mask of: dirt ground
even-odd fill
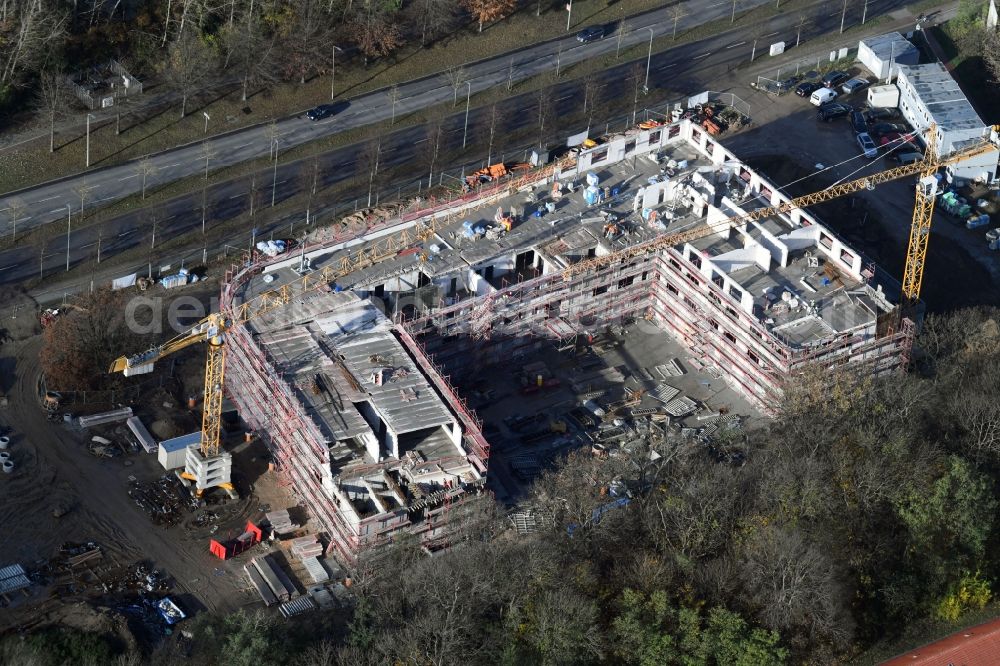
[[[34,334],[34,313],[26,308],[0,350],[0,391],[7,393],[8,405],[0,410],[0,425],[11,429],[10,455],[16,469],[0,478],[0,566],[19,562],[29,570],[41,568],[67,542],[96,542],[106,552],[105,567],[143,561],[166,574],[173,584],[173,594],[189,614],[202,609],[225,612],[259,601],[247,588],[241,566],[253,553],[223,563],[208,552],[210,538],[226,541],[241,533],[247,520],[259,520],[268,503],[275,508],[294,505],[267,466],[266,451],[260,442],[244,442],[237,433],[225,446],[234,456],[233,478],[242,499],[221,503],[221,494],[206,496],[206,506],[193,509],[187,496],[176,525],[155,525],[148,514],[128,494],[134,482],[154,482],[165,475],[154,454],[130,451],[112,458],[97,457],[87,451],[91,436],[96,433],[114,440],[114,426],[89,432],[67,423],[49,421],[38,400],[40,335]],[[200,424],[200,412],[188,413],[183,396],[199,393],[203,369],[195,347],[189,360],[173,368],[177,381],[167,382],[131,406],[148,427],[159,421],[175,434],[195,430]],[[0,613],[0,630],[59,612],[66,604],[80,603],[81,598],[48,598],[52,590],[36,586],[30,599],[17,598],[15,606]],[[69,512],[57,519],[53,510],[67,507]]]

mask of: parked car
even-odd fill
[[[323,119],[333,115],[336,111],[336,106],[329,104],[323,104],[325,105],[320,105],[306,112],[306,117],[310,120],[315,121]]]
[[[889,107],[879,107],[875,108],[871,108],[865,112],[870,123],[895,120],[901,117],[901,115],[898,109]]]
[[[837,96],[837,92],[829,88],[822,87],[814,91],[810,97],[810,102],[815,106],[820,107],[835,100]]]
[[[870,133],[874,136],[881,136],[892,133],[904,133],[909,131],[909,128],[902,124],[886,123],[876,123],[870,127]]]
[[[857,143],[867,158],[872,159],[878,156],[877,148],[874,142],[868,133],[861,133],[857,135]]]
[[[845,117],[852,112],[852,108],[848,105],[836,102],[832,102],[821,106],[817,115],[818,119],[826,122],[830,122],[837,118]]]
[[[853,111],[850,116],[853,129],[857,133],[863,133],[868,131],[867,122],[864,115],[861,111]]]
[[[806,98],[810,97],[812,93],[823,86],[819,82],[811,81],[807,81],[799,84],[795,89],[795,95]]]
[[[592,26],[580,31],[577,35],[577,40],[581,43],[588,43],[602,39],[605,35],[605,28],[602,26]]]
[[[878,139],[878,145],[884,148],[896,148],[901,150],[903,144],[911,144],[915,137],[911,134],[902,134],[893,132],[881,135]]]
[[[857,77],[849,80],[843,84],[841,88],[844,94],[851,94],[868,86],[869,82],[863,78]]]
[[[909,151],[905,152],[900,152],[902,149],[894,151],[888,154],[889,159],[894,162],[901,165],[911,164],[912,163],[923,159],[923,154],[919,152],[913,152]]]
[[[825,75],[822,80],[823,85],[828,88],[833,88],[841,84],[849,79],[850,75],[846,72],[834,70]]]

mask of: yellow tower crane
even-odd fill
[[[236,325],[241,325],[288,303],[294,298],[315,290],[328,289],[330,284],[341,275],[341,271],[328,267],[322,270],[307,274],[288,284],[261,294],[237,306],[230,311],[210,314],[201,320],[187,331],[164,343],[137,355],[120,357],[112,363],[109,372],[119,372],[127,376],[151,373],[156,362],[174,353],[198,343],[207,342],[207,357],[205,370],[200,450],[202,461],[207,464],[218,458],[221,450],[220,435],[226,355],[225,339],[227,330]],[[181,477],[195,482],[197,495],[211,487],[220,487],[233,495],[234,489],[228,478],[208,485],[203,484],[194,470],[186,468]]]
[[[793,199],[778,206],[761,208],[744,215],[733,216],[719,222],[682,232],[664,235],[619,251],[572,264],[563,270],[564,279],[568,279],[575,275],[635,257],[696,240],[729,228],[737,228],[752,220],[759,220],[795,209],[820,203],[876,186],[889,181],[916,174],[920,175],[916,190],[916,198],[902,283],[902,306],[913,307],[919,298],[933,215],[936,190],[935,174],[942,167],[960,162],[996,149],[995,136],[1000,130],[1000,125],[989,128],[991,135],[944,156],[936,155],[937,133],[936,126],[932,124],[928,130],[926,139],[927,149],[923,160],[872,174]]]

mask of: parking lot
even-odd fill
[[[897,166],[880,147],[876,159],[864,158],[849,114],[824,123],[818,118],[817,107],[793,93],[777,96],[746,87],[732,90],[750,103],[755,126],[721,141],[744,160],[764,173],[795,196],[817,191],[841,181],[853,179]],[[1000,217],[994,212],[990,225],[970,230],[963,220],[936,210],[922,294],[931,311],[945,311],[974,304],[1000,305],[1000,255],[988,249],[986,231],[999,225]],[[902,274],[913,208],[915,177],[905,177],[851,197],[816,206],[814,211],[845,239],[897,280]],[[850,95],[839,94],[836,101],[861,110],[867,103],[866,87]],[[870,82],[875,78],[858,66],[846,70],[852,76],[866,76]],[[904,124],[903,119],[883,121]]]

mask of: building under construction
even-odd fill
[[[726,220],[790,200],[693,122],[654,123],[602,139],[558,163],[496,179],[489,172],[463,196],[422,211],[409,210],[349,238],[331,238],[294,256],[268,259],[235,269],[223,291],[224,309],[301,278],[303,271],[335,279],[335,288],[311,291],[228,333],[227,388],[245,420],[271,448],[276,468],[326,532],[336,551],[351,561],[363,547],[387,541],[400,530],[414,532],[431,548],[448,541],[450,511],[477,498],[484,482],[490,450],[479,421],[449,382],[489,374],[490,369],[614,323],[645,320],[684,345],[690,368],[709,369],[763,413],[777,407],[783,381],[805,364],[863,364],[869,372],[886,372],[905,362],[914,328],[886,297],[900,288],[806,210],[771,214],[733,226]],[[687,241],[671,247],[654,246],[658,237],[684,231]],[[653,368],[666,359],[644,359]]]

